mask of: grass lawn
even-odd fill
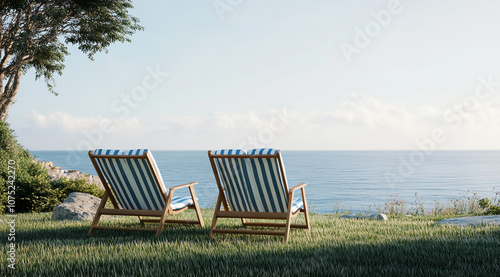
[[[16,257],[15,270],[8,268],[6,259],[8,224],[0,225],[2,241],[1,276],[311,276],[383,276],[387,275],[422,276],[500,276],[500,227],[442,227],[433,223],[445,217],[427,216],[389,218],[388,222],[341,219],[335,215],[311,215],[312,228],[310,232],[303,230],[292,230],[289,242],[283,243],[283,237],[216,234],[214,239],[207,238],[213,210],[202,210],[207,227],[203,228],[187,225],[166,225],[160,237],[155,237],[153,232],[98,230],[92,235],[86,235],[91,222],[54,222],[50,220],[50,213],[32,214],[18,214],[16,221]],[[104,222],[105,224],[139,226],[136,218],[121,218]],[[238,220],[221,219],[218,224],[238,225]],[[177,216],[181,218],[196,218],[192,210]],[[299,216],[295,221],[304,219]]]

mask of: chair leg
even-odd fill
[[[191,192],[191,197],[192,197],[195,208],[196,214],[201,227],[204,227],[204,223],[197,199],[195,194],[194,189],[192,186],[189,186],[190,194]]]
[[[289,198],[288,205],[288,209],[286,222],[285,227],[285,242],[287,242],[289,237],[290,229],[292,214],[292,209],[291,211],[294,193],[292,191],[289,195],[288,200]]]
[[[165,224],[166,220],[166,218],[170,209],[173,196],[173,191],[171,191],[168,195],[165,202],[165,206],[163,212],[163,213],[159,221],[159,225],[156,234],[156,236],[159,236],[161,233]]]
[[[222,200],[221,195],[219,194],[216,205],[212,222],[212,224],[209,235],[209,238],[213,238],[214,236],[213,230],[215,230],[217,221],[217,215],[220,210],[220,208]]]
[[[291,222],[291,210],[289,209],[287,217],[285,227],[286,225],[285,230],[285,242],[287,242],[289,237]]]
[[[310,224],[308,212],[307,205],[306,197],[305,192],[305,188],[303,187],[302,186],[301,190],[303,205],[304,212],[306,225],[309,232],[310,228]]]
[[[97,226],[101,216],[101,211],[105,206],[108,198],[108,194],[109,193],[105,192],[98,208],[95,215],[90,229],[88,233],[88,234],[92,234],[95,227]]]
[[[159,225],[156,234],[156,236],[159,236],[161,233],[165,224],[166,219],[168,212],[168,211],[170,204],[169,205],[165,207],[164,212],[159,221]]]
[[[145,226],[145,222],[144,224],[143,219],[141,216],[138,216],[138,218],[140,222],[140,226],[143,227]]]

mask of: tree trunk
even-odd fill
[[[8,109],[12,102],[9,104],[4,104],[2,103],[0,107],[0,121],[4,122],[6,120],[7,114]]]
[[[3,93],[1,94],[0,95],[0,121],[4,122],[5,121],[8,114],[8,110],[12,103],[18,91],[22,72],[20,68],[15,74],[11,75],[3,89]]]

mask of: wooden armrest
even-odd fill
[[[192,186],[198,184],[198,182],[193,182],[189,183],[181,185],[170,187],[169,190],[171,191],[181,188]]]
[[[300,184],[295,186],[289,189],[290,194],[291,193],[298,189],[305,187],[307,184],[308,183],[302,183]]]

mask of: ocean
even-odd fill
[[[282,155],[288,181],[290,187],[303,182],[307,183],[306,195],[310,211],[321,214],[339,211],[360,212],[373,211],[378,207],[383,207],[385,202],[396,197],[407,202],[409,206],[417,197],[423,199],[426,209],[432,208],[435,202],[445,203],[449,200],[470,197],[475,192],[480,197],[495,198],[495,191],[500,191],[500,151],[437,151],[433,152],[411,151],[289,151],[283,150]],[[206,151],[152,151],[167,187],[192,182],[199,182],[194,188],[201,207],[214,208],[218,191]],[[64,169],[73,169],[93,175],[97,175],[86,152],[64,151],[31,151],[39,160],[50,161]],[[181,195],[189,195],[188,189],[176,191]]]

